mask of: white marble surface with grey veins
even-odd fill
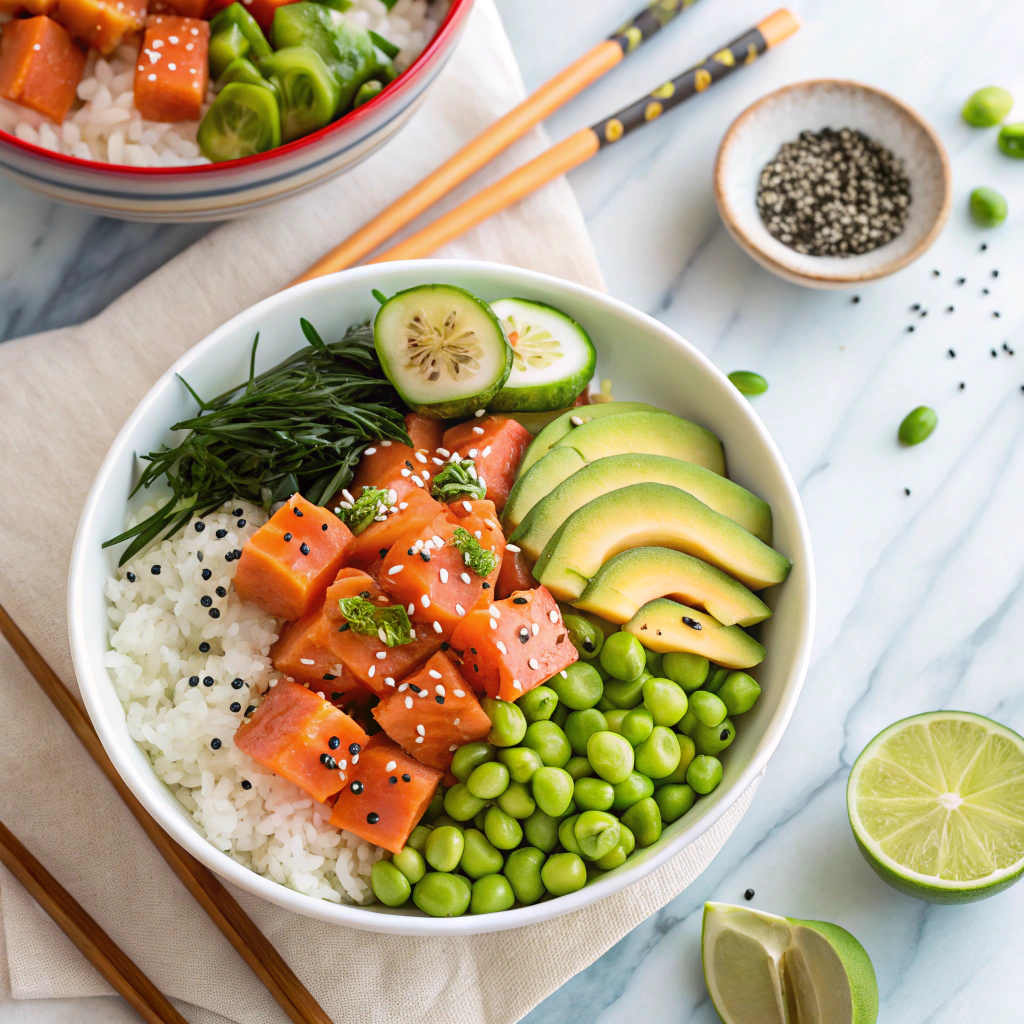
[[[570,178],[586,215],[610,292],[674,327],[725,370],[753,369],[767,376],[771,390],[754,400],[800,486],[814,539],[819,589],[818,630],[811,670],[797,710],[749,813],[711,866],[689,889],[532,1011],[529,1023],[708,1024],[716,1019],[703,985],[699,953],[700,915],[705,899],[739,902],[751,887],[753,907],[840,923],[860,938],[872,956],[881,989],[881,1020],[903,1024],[1020,1021],[1024,999],[1024,884],[984,903],[947,909],[916,901],[886,887],[859,856],[847,823],[844,794],[849,767],[875,732],[900,717],[942,706],[977,711],[1024,732],[1024,287],[1024,164],[998,154],[993,131],[970,129],[957,116],[964,98],[977,87],[999,83],[1018,95],[1024,119],[1024,67],[1020,59],[1024,6],[1007,0],[792,0],[806,22],[796,39],[576,171]],[[888,89],[928,116],[948,146],[955,178],[955,212],[936,246],[915,266],[858,292],[811,292],[783,283],[751,263],[728,237],[715,212],[710,180],[716,146],[729,122],[751,101],[782,83],[827,75],[859,79]],[[202,227],[149,227],[101,220],[55,205],[0,179],[0,336],[14,336],[86,318],[201,234]],[[702,0],[669,29],[549,122],[555,138],[597,120],[733,38],[768,12],[772,0]],[[535,86],[632,12],[638,0],[498,0],[528,85]],[[3,1023],[129,1021],[132,1013],[114,1000],[0,1005]],[[1011,219],[998,230],[982,231],[967,216],[967,194],[979,183],[996,187],[1010,199]],[[927,444],[902,450],[894,439],[902,415],[922,402],[938,409],[939,426]]]

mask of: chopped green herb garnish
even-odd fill
[[[357,535],[369,526],[377,516],[385,514],[387,509],[391,504],[391,496],[388,490],[370,487],[366,487],[361,495],[352,503],[342,502],[340,508],[335,514],[349,527],[353,534]]]
[[[468,531],[462,527],[456,527],[454,534],[454,544],[463,556],[465,564],[479,576],[487,576],[494,570],[496,563],[494,552],[483,548],[478,540]]]
[[[486,484],[478,477],[473,460],[469,459],[458,462],[449,462],[434,478],[431,489],[431,496],[446,503],[467,496],[480,500],[484,499],[486,494]]]
[[[390,647],[406,644],[415,639],[409,618],[405,608],[400,605],[380,607],[363,597],[348,597],[339,600],[339,608],[353,631],[361,635],[376,636]]]

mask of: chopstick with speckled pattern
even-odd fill
[[[64,684],[0,604],[0,630],[15,652],[119,794],[158,851],[235,949],[251,968],[294,1024],[332,1024],[331,1020],[280,955],[212,872],[176,843],[149,814],[132,793],[108,757],[80,701]],[[145,1019],[182,1021],[175,1011],[175,1017]]]

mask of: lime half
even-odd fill
[[[868,955],[854,936],[835,924],[786,918],[732,905],[707,902],[703,918],[702,957],[706,985],[714,1007],[724,1024],[875,1024],[879,1002],[875,973]]]
[[[850,774],[847,791],[848,812],[854,835],[866,859],[885,881],[909,895],[937,903],[964,903],[991,896],[1015,883],[1024,871],[1024,738],[1004,726],[978,715],[951,710],[914,716],[895,723],[877,735],[860,754]]]

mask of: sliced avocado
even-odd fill
[[[621,552],[603,565],[574,604],[576,609],[587,611],[615,623],[625,623],[642,606],[657,598],[666,597],[703,608],[723,625],[751,625],[770,617],[771,610],[746,587],[720,570],[688,554],[660,547],[640,547]]]
[[[574,428],[573,418],[582,423],[588,422],[593,419],[635,411],[654,411],[655,407],[645,403],[627,402],[602,402],[570,409],[550,422],[539,432],[523,457],[518,468],[517,477],[521,477],[532,465],[545,455],[558,440]]]
[[[519,526],[530,510],[560,484],[587,464],[575,449],[568,447],[560,447],[552,450],[535,464],[529,471],[517,480],[509,494],[502,516],[502,522],[508,530]]]
[[[575,471],[532,507],[510,538],[532,558],[538,557],[552,535],[571,513],[596,497],[616,489],[642,482],[662,483],[687,491],[714,510],[738,523],[765,543],[771,543],[772,523],[770,506],[756,496],[723,476],[690,462],[659,455],[629,454],[600,458]],[[558,445],[522,478],[524,485],[545,468],[548,461],[557,457],[569,447]],[[553,471],[547,474],[554,483],[557,474]],[[539,486],[530,485],[530,491],[539,490]]]
[[[765,648],[736,625],[726,626],[707,614],[667,599],[658,599],[642,606],[622,628],[639,639],[643,646],[658,653],[680,652],[700,655],[719,665],[733,669],[747,669],[763,661],[766,653]]]
[[[587,462],[619,454],[642,453],[665,456],[697,464],[721,475],[725,475],[725,459],[721,442],[707,429],[669,413],[655,410],[634,412],[592,420],[577,427],[558,440],[553,447],[568,446],[579,452]]]
[[[784,581],[791,568],[791,562],[728,518],[715,511],[685,491],[660,483],[641,483],[608,492],[574,511],[549,540],[532,573],[559,600],[575,601],[604,563],[619,552],[635,547],[660,546],[683,551],[719,567],[754,591]]]

